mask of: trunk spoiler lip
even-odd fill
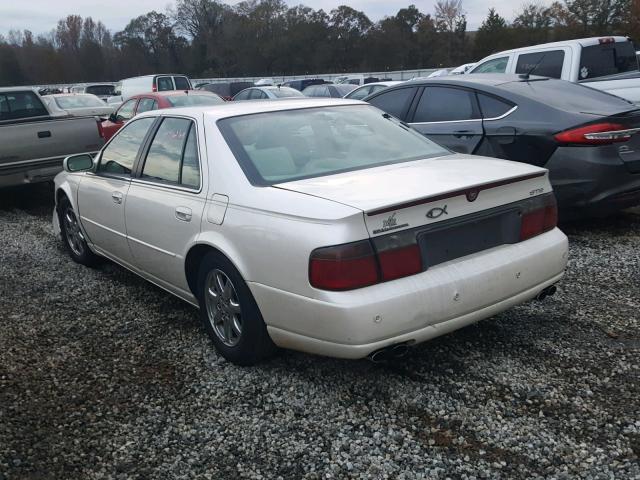
[[[510,184],[541,177],[546,175],[548,171],[544,170],[543,171],[521,176],[514,177],[496,181],[455,190],[441,194],[425,197],[415,200],[384,207],[366,212],[366,216],[373,216],[382,214],[431,202],[450,198],[465,194],[469,201],[475,201],[469,198],[475,194],[475,198],[482,191]]]

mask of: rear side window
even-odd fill
[[[415,94],[416,88],[402,88],[400,89],[394,90],[382,93],[369,100],[369,103],[394,116],[403,120],[403,117],[408,107],[409,102],[412,100]]]
[[[121,175],[130,175],[139,149],[150,127],[156,119],[152,117],[148,117],[127,123],[115,136],[103,151],[98,169],[99,172]]]
[[[169,91],[174,90],[174,86],[171,77],[158,77],[157,80],[157,90],[160,91]]]
[[[178,90],[187,90],[191,89],[189,82],[186,77],[178,76],[174,77],[173,77],[175,84],[175,89]]]
[[[429,122],[456,121],[471,120],[481,118],[476,108],[474,95],[471,91],[454,88],[442,87],[426,87],[419,101],[412,123]]]
[[[513,108],[513,104],[495,97],[479,93],[477,95],[482,115],[484,119],[490,119],[499,117],[503,115]]]
[[[0,120],[9,120],[43,116],[48,116],[49,114],[47,110],[34,92],[27,91],[23,92],[8,92],[0,95]]]
[[[147,154],[142,173],[142,178],[157,181],[175,184],[182,184],[186,182],[187,186],[198,186],[192,184],[197,180],[199,185],[199,171],[195,141],[195,134],[191,138],[190,147],[186,149],[192,127],[192,122],[186,119],[178,118],[165,118],[156,133]],[[183,166],[186,155],[186,169]],[[187,174],[183,181],[183,175],[186,170]],[[194,170],[198,170],[197,178]]]
[[[525,54],[519,55],[516,66],[516,74],[523,74],[529,73],[535,75],[543,76],[553,78],[561,78],[565,54],[563,50],[550,51]]]
[[[636,56],[635,50],[631,42],[612,42],[582,48],[579,75],[579,80],[583,80],[632,71],[638,70],[638,60]]]
[[[137,107],[137,113],[140,113],[148,111],[157,109],[157,103],[154,99],[148,98],[144,98],[139,101],[138,109]]]
[[[481,64],[474,69],[473,69],[471,73],[505,73],[507,66],[509,57],[501,57],[499,58],[491,59]]]

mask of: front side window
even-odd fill
[[[251,92],[251,89],[247,89],[238,93],[234,98],[234,100],[248,100]]]
[[[137,99],[131,99],[124,103],[118,110],[116,116],[117,121],[126,121],[130,119],[134,116],[134,110],[136,105]]]
[[[415,114],[412,123],[431,122],[460,121],[478,119],[480,116],[475,104],[475,98],[473,92],[461,89],[444,87],[426,87],[417,106]]]
[[[50,115],[47,110],[35,93],[30,91],[23,92],[9,92],[0,94],[0,120],[8,120],[44,116]]]
[[[183,184],[193,187],[197,187],[199,183],[199,169],[197,155],[197,149],[195,145],[195,130],[192,126],[192,121],[185,119],[168,117],[163,120],[155,135],[147,154],[142,173],[142,178],[150,180],[173,184]],[[194,134],[190,136],[190,130],[194,130]]]
[[[171,77],[158,77],[157,80],[157,91],[170,91],[174,90],[174,86]]]
[[[149,129],[155,120],[153,117],[148,117],[130,122],[121,129],[104,149],[98,167],[98,172],[101,172],[118,175],[130,175],[136,158],[141,145]]]
[[[190,90],[191,88],[189,82],[186,77],[180,76],[177,76],[173,77],[175,84],[175,89],[178,90]]]
[[[367,96],[371,91],[372,87],[368,86],[365,86],[354,90],[348,94],[346,98],[351,99],[357,100],[361,100]]]
[[[519,55],[516,66],[516,74],[529,74],[543,76],[557,79],[561,78],[565,54],[563,50],[540,52]]]
[[[267,98],[266,96],[261,90],[257,89],[252,89],[249,97],[252,100],[263,99]]]
[[[481,64],[474,69],[469,73],[505,73],[508,63],[509,57],[502,57],[498,58],[492,59]]]
[[[402,119],[408,107],[409,102],[413,99],[417,88],[401,88],[392,91],[384,92],[369,100],[369,103],[398,118]]]
[[[137,110],[137,113],[142,113],[148,111],[157,109],[157,103],[154,99],[150,98],[142,98],[139,102]]]
[[[444,155],[449,152],[376,108],[366,105],[347,105],[336,107],[321,107],[253,114],[219,120],[218,125],[223,135],[250,181],[258,185],[270,185],[299,179],[329,175],[341,172]]]

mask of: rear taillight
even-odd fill
[[[317,288],[327,290],[349,290],[363,287],[377,283],[379,279],[379,272],[377,260],[371,244],[368,239],[363,241],[329,247],[320,248],[313,251],[310,258],[309,275],[311,285]]]
[[[540,198],[540,202],[536,202],[530,210],[523,212],[521,220],[520,237],[520,241],[524,241],[533,237],[551,230],[556,227],[558,218],[557,205],[556,200],[554,195],[546,195]]]
[[[561,144],[583,145],[602,145],[611,144],[617,142],[625,142],[640,130],[636,128],[629,128],[621,124],[608,123],[598,123],[584,126],[564,131],[556,134],[554,138]]]
[[[310,259],[309,276],[311,285],[318,289],[340,291],[355,289],[419,273],[423,270],[420,250],[415,238],[415,233],[407,232],[377,238],[373,240],[375,248],[370,240],[317,249],[312,252]]]
[[[152,92],[157,92],[157,85],[154,83],[152,86]]]

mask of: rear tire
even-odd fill
[[[246,366],[253,365],[274,355],[277,350],[268,333],[262,316],[250,290],[238,271],[227,258],[216,252],[211,252],[205,256],[201,263],[198,278],[198,293],[201,321],[219,353],[227,360],[238,365]]]
[[[100,261],[100,257],[90,250],[80,226],[79,221],[67,197],[63,195],[58,206],[58,216],[63,243],[67,251],[73,260],[78,263],[90,267],[95,267]]]

